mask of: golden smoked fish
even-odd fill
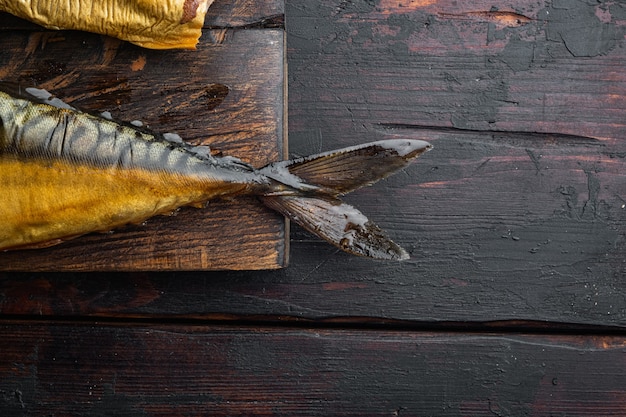
[[[215,157],[186,144],[171,134],[161,135],[127,124],[79,111],[42,90],[0,81],[0,250],[47,247],[92,232],[110,231],[128,224],[140,223],[153,216],[170,213],[183,205],[201,206],[210,199],[255,194],[264,204],[288,217],[308,230],[349,253],[383,259],[407,259],[407,253],[355,208],[339,200],[339,196],[379,180],[404,167],[431,147],[427,142],[407,139],[384,140],[292,160],[272,163],[258,170],[233,157]]]
[[[0,10],[5,11],[36,23],[49,29],[67,29],[87,31],[112,36],[150,49],[170,49],[175,48],[194,49],[201,35],[206,13],[213,0],[18,0],[0,0]]]

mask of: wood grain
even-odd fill
[[[284,34],[281,28],[260,30],[206,29],[197,51],[150,51],[102,36],[76,32],[23,31],[5,30],[2,36],[3,51],[0,55],[0,78],[45,88],[81,109],[96,112],[108,111],[118,120],[140,120],[156,131],[177,133],[190,143],[210,146],[215,152],[236,156],[256,166],[282,159],[286,148],[284,124]],[[244,198],[236,201],[211,203],[206,210],[184,209],[176,216],[150,219],[145,225],[131,226],[107,235],[89,235],[50,249],[5,253],[0,256],[0,270],[173,270],[272,269],[286,265],[285,220],[260,206],[256,200]],[[261,16],[248,11],[244,18],[251,22]],[[241,10],[232,5],[232,14]]]
[[[256,0],[216,0],[209,9],[205,22],[205,27],[210,28],[243,27],[245,28],[284,27],[285,2],[282,0],[266,0],[260,1]]]
[[[36,313],[42,304],[45,311],[66,315],[154,314],[213,315],[264,315],[314,319],[352,316],[422,322],[523,320],[615,326],[626,326],[624,248],[626,187],[624,164],[626,147],[619,133],[621,117],[612,109],[624,92],[626,82],[616,67],[626,59],[623,47],[593,58],[573,57],[566,48],[538,35],[528,42],[533,49],[552,48],[555,58],[535,58],[532,69],[517,72],[505,65],[492,73],[505,48],[485,43],[490,30],[508,38],[529,27],[491,30],[489,23],[440,18],[417,9],[405,10],[417,23],[436,19],[438,23],[416,28],[409,33],[445,45],[413,53],[398,54],[384,46],[409,42],[401,37],[373,35],[375,29],[400,24],[397,13],[350,9],[340,14],[328,1],[288,6],[290,66],[290,137],[292,153],[301,155],[395,135],[405,135],[431,140],[436,147],[401,175],[347,197],[412,252],[412,260],[404,263],[383,263],[349,257],[294,226],[290,267],[280,272],[211,274],[107,275],[4,275],[4,291],[20,289],[24,302],[15,304],[10,296],[2,307],[6,315],[16,310]],[[507,92],[517,100],[539,94],[548,88],[567,92],[569,106],[552,100],[550,106],[518,105],[483,98],[498,93],[503,83],[514,81],[526,87]],[[508,120],[520,119],[515,130],[491,130],[477,122],[487,113],[498,115],[503,106]],[[451,37],[456,27],[472,29],[472,48],[465,48]],[[567,121],[580,130],[545,131],[544,119]],[[477,121],[472,127],[452,126],[451,119],[465,114]],[[116,305],[120,292],[136,300],[129,305]],[[593,138],[585,126],[606,132]],[[521,11],[535,4],[518,2]],[[340,35],[341,41],[333,41],[332,32]]]
[[[359,19],[354,8],[341,14],[326,2],[290,6],[290,128],[292,153],[301,155],[388,136],[405,135],[432,140],[436,147],[401,175],[347,197],[412,252],[413,260],[403,263],[382,263],[349,257],[294,227],[290,268],[276,273],[189,274],[68,276],[19,274],[2,277],[5,290],[20,289],[25,301],[17,307],[10,297],[3,307],[5,315],[19,309],[36,313],[41,304],[44,310],[66,315],[150,314],[215,315],[265,315],[315,319],[354,316],[422,322],[524,320],[616,326],[626,325],[624,244],[626,187],[623,170],[626,147],[618,134],[621,117],[610,111],[626,85],[616,66],[625,59],[621,47],[594,58],[573,57],[565,48],[538,36],[529,43],[533,49],[553,48],[559,59],[535,58],[532,69],[517,72],[506,66],[492,74],[492,67],[506,48],[491,49],[485,42],[490,24],[453,19],[447,21],[418,9],[404,11],[415,18],[436,19],[439,23],[414,29],[410,34],[435,42],[435,34],[444,30],[445,47],[401,55],[384,48],[389,43],[407,44],[402,38],[373,36],[357,48],[350,33],[370,34],[376,28],[397,24],[398,13],[379,14],[375,9],[358,12],[369,19]],[[526,86],[509,93],[516,99],[550,88],[561,89],[559,82],[568,83],[569,105],[533,106],[477,99],[476,94],[499,94],[498,86],[514,81]],[[528,121],[514,130],[491,130],[477,124],[469,127],[455,126],[434,116],[440,114],[450,118],[465,114],[479,120],[486,110],[504,107]],[[581,128],[563,133],[542,131],[541,119],[563,119]],[[464,48],[449,38],[456,26],[473,28],[473,48]],[[119,293],[131,294],[139,300],[128,306],[115,304]],[[529,26],[501,30],[507,39]],[[583,126],[606,132],[594,138]],[[341,42],[334,42],[330,32],[340,34]],[[307,28],[317,26],[319,31],[304,32]],[[74,295],[69,303],[65,290]],[[30,303],[28,294],[38,294]],[[515,114],[505,113],[511,121]]]
[[[2,325],[0,345],[4,360],[0,364],[0,412],[4,415],[153,415],[258,415],[377,416],[410,415],[468,416],[515,415],[620,416],[624,414],[624,395],[626,382],[621,371],[626,365],[624,352],[626,340],[620,337],[581,338],[577,336],[468,334],[307,329],[243,328],[142,324],[123,326],[76,324],[29,324]]]
[[[623,7],[616,2],[559,1],[346,1],[314,0],[286,3],[290,94],[290,150],[297,156],[388,137],[406,136],[431,140],[436,148],[398,176],[347,197],[412,252],[413,259],[404,263],[373,262],[345,255],[294,226],[290,267],[278,271],[83,273],[0,272],[0,415],[188,415],[623,416],[626,304],[624,255],[626,211],[624,122],[622,112],[626,91]]]
[[[352,196],[351,200],[411,252],[412,260],[402,264],[375,264],[343,258],[294,227],[292,238],[292,266],[280,280],[286,287],[276,305],[291,304],[302,315],[342,316],[348,314],[428,320],[478,320],[529,318],[552,321],[625,324],[626,176],[626,131],[622,112],[626,91],[622,9],[583,2],[473,2],[465,4],[449,1],[409,2],[322,2],[288,5],[290,109],[290,149],[295,155],[388,137],[407,137],[430,140],[435,148],[402,174]],[[493,10],[519,13],[532,19],[518,27],[503,26],[475,13]],[[332,283],[344,289],[335,293],[321,290]],[[566,28],[583,27],[578,37]]]

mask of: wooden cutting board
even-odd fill
[[[49,31],[4,13],[0,13],[0,79],[14,81],[47,89],[58,97],[84,110],[96,112],[109,111],[115,119],[127,121],[140,120],[152,129],[161,132],[175,132],[194,145],[209,145],[214,153],[235,156],[258,167],[287,155],[286,129],[284,0],[217,0],[210,8],[197,50],[165,51],[148,50],[104,36],[74,31]],[[0,253],[0,270],[44,271],[179,270],[215,270],[274,269],[286,266],[288,241],[287,224],[283,217],[264,207],[253,197],[227,201],[212,201],[205,209],[183,208],[176,216],[162,216],[106,234],[90,234],[48,249],[15,251]]]

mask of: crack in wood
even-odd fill
[[[460,137],[472,136],[472,141],[477,141],[491,143],[499,145],[525,148],[534,144],[551,145],[564,146],[562,145],[577,146],[604,146],[600,139],[588,136],[554,132],[543,132],[469,129],[453,127],[428,125],[420,125],[396,123],[380,123],[375,126],[385,133],[396,130],[401,131],[412,131],[419,132],[456,135]]]
[[[256,21],[248,23],[237,25],[228,25],[210,26],[206,26],[202,29],[208,30],[215,29],[285,29],[285,24],[284,13],[274,15],[262,18]]]
[[[362,331],[427,332],[456,333],[479,335],[499,333],[505,335],[523,334],[550,335],[581,335],[601,337],[626,337],[626,327],[618,323],[606,324],[577,323],[557,320],[508,319],[487,321],[457,321],[451,320],[431,321],[369,316],[348,316],[324,314],[316,318],[294,315],[218,313],[167,315],[126,312],[122,314],[116,313],[81,315],[56,315],[4,314],[0,319],[0,325],[6,326],[25,325],[52,325],[59,326],[69,324],[76,326],[90,326],[97,322],[100,327],[128,328],[150,326],[158,326],[169,332],[185,326],[228,329],[235,328],[264,328],[336,331]],[[601,349],[622,348],[622,344],[615,346],[606,343]]]
[[[496,24],[497,26],[504,27],[511,27],[513,28],[523,26],[529,23],[536,19],[531,18],[519,13],[506,11],[489,10],[491,11],[472,11],[460,13],[437,13],[441,18],[473,21],[482,23],[484,22]]]

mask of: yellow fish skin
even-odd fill
[[[79,164],[63,160],[49,161],[43,158],[33,158],[27,161],[4,155],[0,160],[0,175],[3,193],[11,197],[0,204],[0,216],[5,224],[0,231],[0,242],[6,242],[14,247],[28,246],[38,242],[51,242],[64,236],[72,237],[95,231],[109,231],[128,224],[140,223],[155,215],[170,213],[179,207],[209,200],[223,194],[234,195],[248,189],[248,184],[214,182],[201,177],[186,177],[165,171],[157,172],[139,168],[121,169],[102,169],[92,165]]]
[[[162,135],[133,126],[82,112],[38,89],[0,82],[0,194],[0,250],[46,247],[88,233],[114,230],[128,224],[140,223],[158,214],[166,214],[186,205],[200,206],[209,200],[223,196],[256,195],[266,205],[299,223],[308,230],[349,253],[383,259],[406,259],[409,255],[356,209],[340,201],[339,196],[372,183],[406,166],[431,147],[427,142],[405,139],[380,141],[288,161],[281,161],[256,169],[233,157],[217,158],[181,142],[170,142]]]
[[[0,9],[19,17],[33,22],[50,29],[68,29],[92,32],[119,38],[149,49],[194,49],[199,40],[207,11],[213,0],[42,0],[0,0]]]

